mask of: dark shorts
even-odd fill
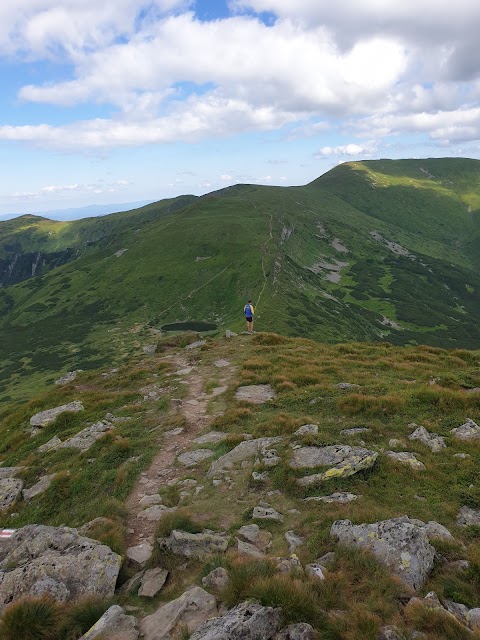
[[[246,321],[248,322],[252,322],[253,321],[253,317],[246,317]]]

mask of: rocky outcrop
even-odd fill
[[[113,596],[115,586],[122,559],[108,547],[88,538],[80,536],[75,529],[37,525],[28,525],[16,531],[12,537],[2,541],[0,548],[0,610],[10,603],[24,596],[48,594],[64,602],[88,595],[106,598]]]
[[[316,482],[326,480],[337,477],[345,477],[350,476],[362,470],[372,467],[378,457],[378,453],[359,447],[352,447],[345,445],[332,445],[324,447],[304,447],[295,450],[290,465],[293,469],[312,468],[325,466],[332,467],[324,472],[300,478],[297,482],[303,486],[307,486]]]
[[[85,452],[87,450],[108,431],[114,427],[109,421],[102,420],[84,429],[71,438],[68,439],[55,447],[56,448],[75,448]]]
[[[281,612],[279,608],[266,607],[250,602],[245,602],[235,607],[222,616],[207,622],[202,626],[191,636],[189,640],[269,640],[273,638],[281,626]]]
[[[114,605],[109,608],[91,629],[79,639],[81,640],[137,640],[139,636],[138,624],[135,617],[126,615],[121,606]]]
[[[207,477],[211,478],[225,469],[231,469],[233,465],[268,450],[273,445],[280,443],[283,437],[266,437],[242,442],[233,449],[213,462],[208,472]]]
[[[78,401],[73,401],[73,402],[51,409],[40,412],[34,415],[30,419],[30,425],[33,427],[37,427],[42,428],[55,421],[55,420],[61,413],[68,412],[78,412],[84,410],[84,407],[82,403]]]
[[[416,590],[423,586],[432,568],[435,554],[435,549],[429,544],[426,530],[422,527],[416,525],[407,517],[401,517],[370,524],[353,525],[349,520],[335,521],[331,528],[331,535],[336,538],[341,544],[360,547],[371,551],[391,568],[393,573],[408,585]]]
[[[176,555],[180,555],[189,558],[194,558],[198,560],[204,560],[208,555],[225,552],[228,546],[228,537],[217,534],[208,532],[194,534],[178,530],[173,530],[170,534],[168,538],[158,539],[161,548],[165,549]]]
[[[0,480],[0,511],[3,511],[15,503],[22,493],[23,485],[23,481],[16,478],[5,478]]]
[[[480,426],[471,419],[467,419],[465,423],[459,427],[452,429],[451,432],[455,438],[464,441],[471,441],[480,439]]]
[[[417,459],[415,454],[410,452],[400,452],[386,451],[385,455],[396,462],[410,467],[414,470],[425,470],[425,465],[421,461]]]
[[[418,426],[413,423],[408,426],[417,428],[407,437],[411,440],[418,440],[426,444],[430,448],[432,452],[436,453],[441,451],[446,448],[446,446],[444,438],[434,433],[430,433],[422,426]]]
[[[192,633],[212,617],[217,615],[217,606],[215,597],[196,585],[184,593],[178,598],[162,606],[154,613],[144,618],[140,624],[140,630],[144,640],[172,640],[177,632],[183,629],[187,629],[189,633]]]

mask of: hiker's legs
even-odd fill
[[[253,320],[247,322],[247,329],[249,333],[253,333]]]

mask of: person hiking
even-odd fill
[[[251,334],[253,333],[253,324],[254,308],[252,302],[252,300],[249,300],[245,306],[244,309],[244,314],[246,319],[247,325],[247,331],[250,335]]]

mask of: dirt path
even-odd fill
[[[206,395],[203,391],[205,382],[220,372],[219,385],[227,386],[236,368],[231,365],[216,369],[215,365],[205,366],[200,363],[192,367],[190,372],[182,376],[183,381],[188,383],[188,393],[181,403],[172,408],[172,411],[178,411],[185,417],[186,425],[179,434],[177,429],[165,434],[159,450],[147,471],[139,478],[126,502],[126,508],[128,512],[127,526],[128,530],[127,543],[129,547],[140,544],[145,541],[153,542],[154,534],[158,519],[151,520],[137,516],[145,510],[145,505],[140,502],[147,495],[156,494],[161,486],[165,486],[169,481],[184,476],[186,472],[186,468],[182,466],[176,466],[175,462],[178,455],[192,448],[192,442],[213,420],[215,416],[207,414],[208,403],[214,397],[213,393]],[[177,370],[187,369],[191,367],[187,359],[183,354],[179,354],[171,361]]]

